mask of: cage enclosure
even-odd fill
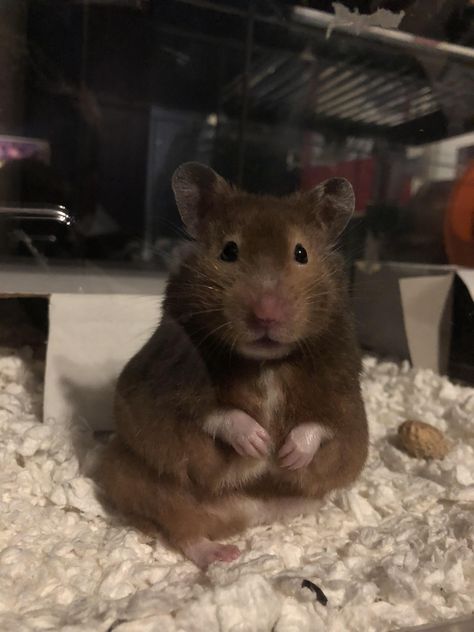
[[[133,623],[154,629],[261,629],[394,630],[398,629],[471,630],[474,558],[472,554],[474,369],[474,5],[466,0],[331,3],[272,0],[79,0],[73,2],[10,0],[0,6],[0,414],[4,470],[2,505],[12,520],[0,552],[5,561],[5,599],[0,598],[0,626],[34,628],[36,616],[52,629],[132,629]],[[113,396],[120,369],[141,348],[160,320],[167,281],[191,243],[175,202],[170,180],[177,167],[188,160],[204,163],[245,192],[285,197],[333,177],[346,177],[355,191],[355,212],[335,247],[343,255],[358,340],[364,354],[362,388],[371,437],[369,460],[360,482],[331,498],[317,514],[265,531],[251,530],[242,564],[213,572],[207,585],[175,554],[109,515],[98,501],[88,467],[101,447],[96,438],[114,431]],[[412,458],[400,449],[396,429],[405,420],[426,422],[446,435],[450,450],[444,460]],[[326,591],[330,605],[313,604],[300,582],[313,578]],[[13,579],[14,565],[35,570],[17,595]]]

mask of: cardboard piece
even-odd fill
[[[165,288],[167,275],[153,270],[147,270],[100,267],[89,263],[82,266],[52,264],[44,268],[35,263],[24,263],[20,264],[2,263],[0,270],[0,295],[9,296],[48,296],[61,293],[72,294],[101,294],[105,295],[116,294],[163,295]]]
[[[403,313],[397,272],[390,266],[378,265],[370,267],[366,266],[365,262],[356,262],[355,266],[352,293],[352,303],[358,337],[365,350],[386,356],[397,358],[410,358],[410,353],[403,325]]]
[[[49,301],[49,329],[46,358],[43,415],[67,421],[73,417],[81,419],[95,430],[106,430],[112,428],[112,399],[115,380],[125,363],[143,344],[159,321],[167,276],[154,270],[140,270],[100,267],[90,264],[82,266],[51,264],[45,270],[33,262],[18,264],[3,263],[0,272],[0,298],[25,297],[38,297]]]
[[[463,268],[459,268],[457,271],[458,276],[459,276],[465,285],[468,290],[472,300],[474,301],[474,269]]]
[[[353,304],[359,340],[364,350],[396,359],[409,359],[415,367],[429,368],[443,374],[448,372],[457,378],[470,381],[472,373],[469,363],[460,365],[459,358],[453,356],[453,350],[458,356],[459,342],[456,337],[456,349],[450,350],[454,322],[465,329],[469,327],[466,317],[466,307],[462,314],[453,311],[454,278],[459,277],[468,290],[468,300],[474,296],[474,270],[452,266],[414,264],[398,262],[383,262],[371,265],[363,261],[357,261],[354,268],[353,289]]]
[[[88,295],[55,294],[51,297],[49,306],[50,328],[47,353],[43,418],[78,419],[96,431],[113,429],[112,409],[113,397],[116,380],[125,363],[137,352],[150,336],[159,321],[161,312],[161,298],[152,296],[92,294]]]
[[[444,325],[449,322],[449,316],[451,304],[450,299],[454,273],[442,276],[434,277],[419,277],[403,278],[399,280],[404,325],[412,364],[418,367],[427,368],[440,373],[446,373],[448,365],[449,349],[449,336]]]

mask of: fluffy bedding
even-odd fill
[[[42,367],[27,352],[0,351],[0,630],[20,632],[28,630],[202,632],[261,632],[350,631],[378,632],[471,613],[474,593],[473,513],[474,495],[474,390],[457,386],[431,372],[365,358],[363,389],[372,434],[369,462],[359,481],[352,488],[329,497],[316,514],[250,530],[234,541],[244,551],[240,559],[230,565],[215,564],[206,575],[158,541],[152,541],[106,514],[96,499],[93,484],[86,474],[98,447],[84,420],[47,420],[40,424]],[[443,462],[412,459],[397,449],[394,438],[398,424],[407,418],[421,419],[445,431],[455,445]],[[316,601],[314,593],[300,585],[305,578],[321,587],[329,600],[326,607]]]

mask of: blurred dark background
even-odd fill
[[[250,190],[285,194],[335,174],[350,177],[357,191],[357,216],[346,239],[350,252],[357,256],[443,263],[449,261],[443,226],[455,184],[472,162],[474,143],[468,134],[474,127],[474,59],[461,50],[441,50],[420,38],[432,38],[468,48],[474,43],[473,3],[466,0],[407,0],[342,2],[338,5],[369,16],[380,8],[400,13],[398,29],[417,36],[403,43],[359,35],[357,28],[328,30],[316,13],[314,24],[299,22],[293,11],[297,5],[333,15],[335,3],[273,0],[93,0],[87,1],[3,0],[0,15],[0,206],[64,204],[77,221],[71,230],[49,224],[39,229],[18,221],[21,231],[8,229],[15,239],[0,238],[1,256],[34,256],[155,263],[182,233],[168,182],[179,162],[194,159],[209,163],[225,176]],[[462,136],[463,142],[449,146],[450,139]]]

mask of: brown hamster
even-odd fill
[[[361,470],[367,457],[368,431],[359,385],[360,359],[349,311],[341,259],[333,245],[354,209],[353,189],[345,179],[332,178],[308,192],[299,192],[284,198],[251,195],[231,187],[211,169],[196,163],[185,163],[174,173],[172,184],[183,221],[196,243],[168,284],[161,323],[147,344],[128,362],[118,381],[115,404],[117,435],[105,451],[100,466],[100,482],[107,498],[132,521],[143,521],[165,534],[171,544],[204,569],[212,561],[236,559],[239,549],[216,541],[270,517],[270,508],[301,511],[309,499],[319,499],[330,490],[352,483]]]

